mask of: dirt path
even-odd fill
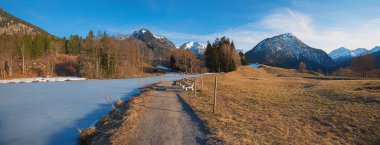
[[[150,104],[144,105],[147,109],[142,118],[138,123],[136,128],[129,139],[127,144],[145,145],[150,144],[163,144],[167,145],[188,144],[205,144],[206,136],[206,132],[200,121],[191,110],[177,95],[178,92],[181,91],[178,86],[172,85],[172,82],[164,82],[159,84],[167,89],[164,91],[154,90],[152,93],[152,101]]]

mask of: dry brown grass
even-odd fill
[[[288,69],[276,67],[269,66],[265,65],[261,65],[266,71],[267,73],[277,75],[275,76],[282,77],[292,77],[296,76],[301,77],[320,77],[324,75],[316,72],[312,71],[306,70],[301,73],[294,69]]]
[[[199,91],[195,99],[191,92],[186,92],[181,95],[184,100],[192,107],[195,112],[207,126],[214,136],[223,139],[226,144],[380,144],[380,90],[375,88],[380,86],[380,80],[327,80],[307,79],[299,77],[292,77],[298,73],[292,70],[280,69],[270,67],[271,71],[259,70],[247,67],[240,67],[237,71],[225,74],[211,75],[204,76],[204,86],[203,91]],[[212,115],[213,93],[213,80],[216,75],[218,78],[218,92],[216,113]],[[278,77],[278,74],[287,75],[287,77]],[[197,86],[201,86],[198,79]],[[309,75],[311,74],[302,74],[298,76]]]
[[[153,89],[153,85],[142,89],[142,93],[140,95],[136,95],[132,97],[128,100],[124,102],[119,102],[122,100],[117,100],[116,107],[114,110],[98,121],[94,127],[90,127],[84,130],[79,130],[79,143],[85,145],[89,144],[94,145],[102,145],[113,144],[117,145],[126,144],[126,142],[135,128],[138,120],[141,119],[141,115],[146,111],[146,108],[140,106],[151,103],[151,95],[149,90]]]

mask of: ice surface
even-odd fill
[[[257,64],[249,64],[249,67],[258,69],[262,69],[262,67]]]
[[[120,98],[126,101],[131,95],[141,92],[138,88],[150,84],[166,80],[173,80],[191,76],[168,75],[166,76],[143,78],[106,80],[90,80],[66,82],[40,83],[1,84],[0,85],[0,144],[3,145],[61,145],[72,145],[77,144],[78,134],[77,128],[86,128],[92,125],[111,110],[110,106],[106,102],[105,97]]]

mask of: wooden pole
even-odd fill
[[[214,90],[214,100],[213,109],[213,113],[215,113],[216,104],[217,90],[217,77],[215,76]]]
[[[196,97],[196,77],[194,77],[194,97]]]
[[[203,75],[201,73],[201,89],[203,92]]]

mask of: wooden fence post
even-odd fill
[[[194,77],[194,97],[196,97],[196,77]]]
[[[214,90],[214,100],[213,109],[213,113],[215,113],[216,104],[217,90],[217,77],[215,76]]]
[[[201,76],[201,89],[203,92],[203,75],[201,74],[200,78]]]

